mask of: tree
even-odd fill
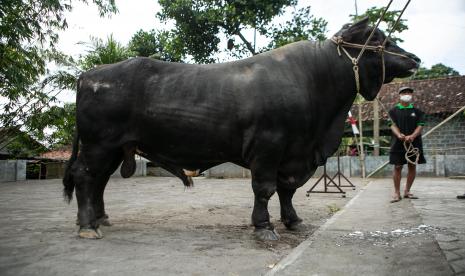
[[[41,144],[31,137],[31,136],[17,128],[11,128],[7,129],[0,129],[0,137],[5,138],[0,144],[0,151],[7,152],[10,157],[21,158],[36,156],[46,151],[46,147]]]
[[[80,60],[78,61],[78,65],[81,72],[86,71],[95,67],[99,65],[110,64],[125,60],[129,58],[134,56],[134,53],[129,48],[124,46],[113,38],[113,35],[108,36],[106,41],[96,38],[92,37],[90,38],[91,42],[90,43],[86,43],[89,47],[86,55],[80,57]]]
[[[54,148],[71,144],[73,140],[74,129],[75,125],[75,117],[76,107],[75,103],[65,103],[63,107],[57,106],[53,106],[41,113],[37,113],[27,118],[25,125],[27,132],[36,139],[44,142]]]
[[[47,73],[46,66],[46,61],[55,61],[54,58],[58,56],[55,46],[58,40],[58,31],[68,28],[64,14],[72,9],[71,1],[47,0],[26,1],[14,0],[2,0],[0,7],[0,94],[2,101],[0,119],[0,126],[8,128],[20,125],[26,120],[29,115],[42,111],[45,107],[55,100],[52,90],[48,90],[44,87],[56,80],[63,80],[64,76],[55,78],[47,78],[47,83],[41,83],[41,78]],[[116,12],[116,7],[113,0],[92,0],[96,4],[102,16]],[[88,0],[80,0],[86,3]]]
[[[308,40],[315,39],[321,41],[326,39],[325,33],[326,31],[327,23],[324,19],[311,16],[310,7],[305,7],[293,12],[292,15],[292,19],[285,22],[285,24],[278,24],[277,26],[273,26],[267,34],[271,39],[271,40],[266,49],[272,49],[280,47],[290,43],[302,40]]]
[[[129,43],[128,48],[136,54],[137,56],[150,57],[158,59],[165,61],[175,62],[179,62],[183,60],[184,56],[181,49],[182,45],[180,45],[174,37],[172,32],[166,31],[160,31],[152,29],[150,32],[140,30],[135,34],[134,34]]]
[[[297,6],[297,0],[277,0],[273,1],[265,0],[248,1],[244,0],[196,0],[192,1],[180,0],[160,0],[159,3],[162,9],[157,16],[163,21],[174,20],[175,26],[173,33],[177,41],[183,45],[179,48],[187,55],[191,55],[196,62],[205,63],[215,62],[215,55],[224,49],[219,46],[222,37],[228,39],[228,47],[232,56],[240,58],[249,55],[254,55],[264,50],[281,45],[287,41],[294,41],[301,38],[316,38],[321,39],[326,29],[326,20],[313,18],[309,13],[309,8],[294,13],[293,28],[286,28],[286,26],[273,24],[273,20],[284,14],[287,7],[293,7]],[[286,36],[279,41],[273,43],[262,49],[256,49],[244,35],[245,31],[255,29],[261,35],[274,40]],[[310,26],[317,30],[317,36],[313,34]]]
[[[425,67],[420,67],[412,79],[417,80],[430,79],[443,77],[454,76],[458,76],[459,74],[456,70],[441,63],[439,63],[434,65],[429,69]]]
[[[63,67],[63,69],[48,77],[46,81],[59,85],[61,89],[67,89],[74,90],[79,76],[82,72],[93,68],[99,65],[109,64],[125,60],[133,56],[134,53],[117,41],[110,35],[106,41],[91,37],[90,43],[86,43],[88,47],[87,53],[79,58],[77,61],[65,55],[56,58]],[[32,137],[49,145],[53,148],[71,144],[74,132],[76,107],[75,103],[67,103],[62,106],[53,106],[34,113],[25,119],[24,127]]]
[[[391,39],[395,42],[403,42],[403,40],[395,35],[397,32],[397,34],[408,29],[408,26],[405,24],[407,20],[402,18],[400,20],[394,29],[393,28],[396,21],[402,10],[395,10],[393,11],[387,11],[384,16],[382,23],[379,28],[385,32],[393,30],[391,35]],[[368,17],[370,23],[375,25],[381,16],[385,8],[386,7],[382,7],[378,8],[376,7],[372,7],[368,9],[363,14],[359,15],[355,15],[351,14],[350,16],[353,22],[356,22],[363,18]]]

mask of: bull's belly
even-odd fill
[[[317,166],[313,164],[313,160],[307,156],[299,156],[289,157],[282,162],[278,170],[278,185],[283,185],[288,188],[298,188],[304,185],[313,175],[317,168]]]
[[[226,143],[212,142],[211,144],[205,143],[196,143],[195,139],[190,139],[187,137],[183,137],[185,138],[180,140],[172,138],[167,141],[147,144],[148,143],[140,143],[138,149],[154,161],[159,161],[180,167],[193,170],[200,169],[205,169],[227,162],[242,164],[240,151],[235,151],[233,146]]]

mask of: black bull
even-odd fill
[[[128,178],[135,169],[134,155],[136,151],[180,177],[187,186],[190,182],[182,169],[203,171],[220,163],[231,162],[250,169],[255,200],[252,218],[259,239],[277,239],[278,235],[270,222],[267,207],[269,198],[277,191],[281,206],[281,221],[292,230],[301,222],[292,205],[292,198],[297,188],[303,185],[337,148],[341,141],[345,119],[356,95],[356,85],[351,61],[345,55],[339,56],[335,44],[328,40],[323,42],[302,41],[243,60],[221,64],[199,65],[162,62],[148,58],[137,58],[97,68],[83,74],[78,81],[77,106],[77,129],[72,155],[64,178],[65,194],[70,200],[75,187],[78,204],[78,216],[81,237],[96,238],[102,237],[98,227],[106,217],[104,208],[103,193],[109,178],[123,160],[121,173]],[[360,92],[368,101],[375,98],[382,84],[383,74],[381,55],[374,51],[366,51],[360,61]],[[385,83],[390,82],[395,77],[407,77],[418,67],[419,59],[389,41],[385,49],[405,56],[385,55]],[[372,28],[364,20],[353,25],[348,25],[336,34],[348,42],[363,44]],[[379,45],[386,36],[377,29],[370,44]],[[359,49],[348,49],[355,57]]]

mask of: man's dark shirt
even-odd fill
[[[399,129],[401,133],[407,136],[412,134],[419,125],[424,125],[424,113],[420,110],[416,108],[411,104],[404,106],[399,103],[389,111],[389,115],[392,123],[396,125]],[[392,132],[391,147],[390,152],[405,152],[403,141],[399,140]],[[422,152],[422,143],[421,134],[415,138],[413,142],[413,146],[420,149]]]

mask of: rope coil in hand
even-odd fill
[[[412,146],[414,145],[410,142],[405,140],[403,143],[404,147],[406,151],[405,156],[405,158],[409,164],[417,165],[419,160],[420,154],[419,148]]]

